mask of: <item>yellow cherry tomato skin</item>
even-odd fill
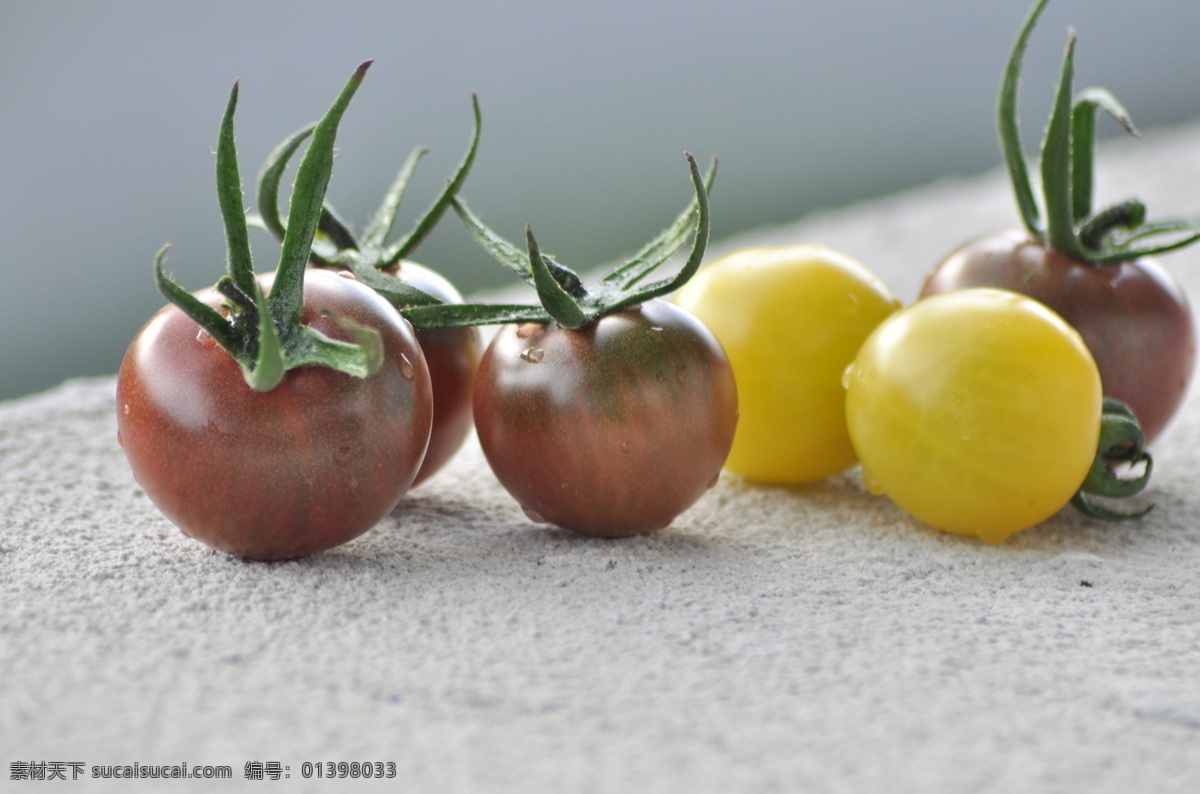
[[[1098,369],[1082,338],[1054,312],[1034,300],[1010,291],[982,288],[946,293],[919,301],[883,322],[864,344],[846,375],[848,429],[862,463],[864,483],[873,492],[884,493],[911,515],[936,529],[997,543],[1050,517],[1068,502],[1081,485],[1094,458],[1099,438],[1102,394]]]
[[[845,423],[843,372],[871,331],[901,304],[869,269],[844,254],[816,245],[748,248],[729,254],[702,268],[677,296],[677,302],[697,315],[721,342],[732,365],[738,386],[740,418],[726,468],[746,478],[763,482],[798,484],[822,480],[851,468],[857,460]]]

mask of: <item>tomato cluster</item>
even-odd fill
[[[259,214],[245,214],[232,130],[239,86],[233,86],[217,146],[218,192],[229,250],[228,273],[211,288],[189,294],[163,271],[164,250],[155,260],[155,280],[170,303],[145,325],[128,349],[117,378],[118,435],[135,477],[156,506],[185,533],[221,550],[252,559],[288,559],[327,549],[360,535],[397,507],[410,487],[437,473],[477,423],[481,445],[500,481],[532,517],[592,535],[617,536],[653,531],[669,524],[715,483],[728,453],[737,419],[736,390],[729,362],[711,333],[690,314],[661,298],[685,282],[700,265],[709,234],[707,193],[716,170],[703,177],[688,154],[695,198],[665,231],[591,290],[567,267],[541,254],[530,231],[525,254],[484,226],[457,197],[479,141],[479,108],[469,149],[441,194],[398,243],[386,241],[420,149],[411,154],[361,237],[352,232],[325,201],[338,125],[370,62],[361,65],[325,116],[284,140],[259,171]],[[451,205],[480,241],[536,288],[542,306],[467,305],[451,283],[407,257]],[[278,267],[271,273],[255,275],[247,232],[252,224],[273,233],[282,243]],[[278,210],[279,183],[290,159],[306,141],[286,220]],[[688,263],[672,278],[651,277],[691,237]],[[484,355],[477,325],[506,323]]]
[[[861,464],[863,484],[932,527],[996,543],[1051,516],[1068,502],[1099,518],[1133,518],[1091,498],[1132,496],[1145,486],[1152,464],[1143,447],[1166,428],[1192,377],[1195,341],[1191,312],[1182,290],[1147,256],[1200,239],[1188,222],[1147,223],[1136,200],[1092,212],[1091,182],[1093,119],[1102,109],[1132,128],[1116,99],[1095,88],[1072,97],[1072,37],[1041,157],[1045,221],[1034,197],[1016,132],[1015,93],[1025,42],[1048,0],[1038,0],[1021,30],[1005,73],[999,116],[1004,152],[1026,228],[970,242],[929,273],[919,300],[906,308],[868,268],[839,252],[813,245],[744,249],[701,267],[710,231],[708,196],[717,163],[705,175],[687,154],[694,197],[662,234],[593,283],[542,251],[528,226],[522,249],[483,224],[459,195],[479,147],[479,105],[469,146],[446,185],[406,235],[388,242],[402,196],[423,149],[413,150],[361,234],[354,233],[325,200],[338,124],[371,62],[361,64],[323,118],[286,138],[258,173],[258,214],[245,213],[232,127],[239,87],[234,85],[217,140],[217,182],[229,253],[227,272],[212,288],[188,293],[163,271],[163,251],[155,260],[155,280],[169,302],[136,336],[122,363],[117,382],[118,434],[135,477],[161,511],[185,533],[221,550],[252,559],[288,559],[330,548],[364,533],[398,506],[410,488],[437,474],[474,429],[494,475],[531,520],[607,538],[649,533],[670,525],[729,470],[751,481],[797,484],[826,479]],[[538,305],[476,305],[410,255],[450,208],[482,247],[535,290]],[[254,273],[248,227],[265,228],[282,242],[273,272]],[[285,220],[279,209],[280,183],[290,160],[305,145]],[[655,275],[690,240],[690,253],[674,276]],[[484,350],[478,325],[502,325]],[[1176,235],[1168,244],[1145,243],[1158,234]]]

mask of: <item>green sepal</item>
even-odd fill
[[[1144,435],[1132,410],[1122,402],[1113,398],[1104,398],[1101,419],[1101,426],[1096,456],[1082,485],[1072,500],[1072,504],[1087,515],[1105,520],[1128,520],[1142,517],[1153,509],[1153,505],[1131,512],[1117,511],[1095,502],[1091,496],[1113,499],[1127,498],[1142,492],[1148,484],[1153,470],[1153,459],[1144,448]]]
[[[551,271],[541,253],[531,229],[527,224],[526,229],[526,237],[530,270],[533,275],[534,286],[540,301],[546,311],[560,326],[570,329],[579,328],[595,318],[582,308],[578,299],[567,290]]]
[[[696,192],[696,224],[689,256],[682,268],[673,276],[647,285],[625,296],[611,305],[613,309],[622,308],[644,301],[670,294],[676,291],[689,281],[699,268],[706,250],[711,228],[711,221],[707,190],[694,157],[689,153],[685,152],[693,185]],[[664,260],[674,253],[673,251],[665,256]]]
[[[470,234],[481,247],[498,262],[507,267],[529,284],[533,286],[533,275],[530,269],[527,253],[496,233],[482,222],[470,209],[463,198],[457,197],[451,203],[451,205]]]
[[[282,241],[286,233],[286,225],[279,212],[279,189],[282,176],[292,156],[316,128],[315,121],[289,136],[272,151],[261,167],[257,179],[258,213],[247,213],[246,218],[249,225],[264,229]],[[353,236],[329,205],[325,204],[309,259],[315,264],[323,266],[334,266],[340,249],[332,240],[353,241]]]
[[[439,306],[446,305],[442,300],[387,274],[364,262],[356,260],[349,264],[352,272],[358,280],[375,291],[399,309],[420,306]]]
[[[1079,237],[1082,245],[1092,251],[1101,251],[1107,238],[1120,228],[1135,229],[1144,224],[1146,209],[1142,203],[1134,198],[1107,208],[1092,215],[1083,222],[1079,230]]]
[[[279,213],[279,187],[282,176],[291,157],[299,147],[313,132],[316,126],[316,121],[304,127],[291,135],[272,150],[259,172],[257,182],[258,219],[262,227],[282,241],[287,227]]]
[[[257,309],[257,334],[255,340],[256,352],[252,364],[240,363],[246,383],[255,391],[268,392],[274,389],[282,380],[288,367],[285,363],[284,353],[278,331],[270,314],[267,302],[261,290],[255,281],[253,292]]]
[[[1020,137],[1017,109],[1017,102],[1023,57],[1031,34],[1048,0],[1040,0],[1029,13],[1019,33],[1008,60],[1003,78],[997,112],[1001,145],[1011,184],[1023,223],[1031,234],[1040,237],[1043,231],[1040,213],[1031,182]]]
[[[1069,35],[1061,67],[1059,83],[1041,151],[1041,175],[1046,211],[1046,240],[1050,248],[1078,260],[1086,260],[1087,254],[1076,232],[1072,169],[1072,101],[1073,57],[1076,38],[1073,29]]]
[[[410,153],[401,167],[372,218],[363,233],[363,246],[369,249],[382,249],[394,225],[404,194],[420,160],[429,150],[424,147],[416,147]]]
[[[1089,253],[1087,261],[1097,264],[1102,264],[1132,260],[1141,257],[1158,255],[1187,247],[1200,240],[1200,219],[1177,219],[1151,224],[1144,224],[1123,236],[1115,232],[1111,234],[1107,245],[1099,251]],[[1171,234],[1176,235],[1183,232],[1192,232],[1166,243],[1134,247],[1133,242],[1162,234]]]
[[[1141,137],[1127,110],[1107,89],[1093,87],[1083,90],[1076,96],[1071,115],[1071,161],[1073,220],[1077,223],[1084,221],[1092,212],[1094,173],[1095,126],[1097,113],[1102,110],[1106,112],[1124,128],[1126,132],[1135,137]]]
[[[303,299],[303,279],[322,212],[325,193],[332,172],[337,126],[372,62],[368,61],[358,67],[331,107],[314,128],[311,141],[297,170],[275,281],[268,298],[275,321],[299,325]]]
[[[693,156],[685,151],[695,195],[687,207],[668,228],[640,250],[635,257],[608,274],[594,288],[588,289],[575,272],[542,253],[530,228],[526,226],[526,249],[524,253],[481,222],[460,198],[451,202],[467,229],[485,251],[533,285],[541,303],[538,307],[476,305],[472,304],[419,308],[402,312],[415,327],[426,328],[481,324],[554,321],[566,328],[579,328],[607,314],[677,290],[694,274],[701,264],[710,232],[708,192],[716,173],[716,159],[705,177],[701,174]],[[686,262],[674,276],[638,287],[637,282],[670,259],[689,233],[693,234],[692,249]]]
[[[468,147],[443,190],[414,224],[411,230],[385,252],[381,267],[387,267],[400,261],[410,254],[428,235],[441,219],[464,184],[476,157],[481,134],[481,114],[477,96],[472,93],[473,129]]]
[[[314,245],[318,240],[328,243],[333,246],[335,252],[332,257],[336,260],[341,252],[358,250],[358,243],[348,224],[338,214],[328,202],[323,202],[320,216],[318,222],[317,233]]]
[[[671,224],[641,249],[626,263],[605,277],[602,284],[614,284],[623,289],[629,289],[649,273],[656,269],[661,262],[673,255],[684,244],[697,221],[700,199],[698,194]],[[718,160],[714,157],[704,178],[704,195],[710,194],[716,176]]]
[[[1099,520],[1115,522],[1134,520],[1142,518],[1148,514],[1154,509],[1155,505],[1151,504],[1137,510],[1129,512],[1119,511],[1108,507],[1097,502],[1084,492],[1078,492],[1071,498],[1071,506],[1088,516]]]
[[[220,127],[216,156],[216,174],[218,201],[222,217],[226,240],[228,272],[233,281],[245,294],[253,294],[255,277],[244,207],[241,180],[237,159],[234,132],[234,118],[239,92],[239,83],[235,81],[229,97]]]
[[[289,338],[285,347],[287,369],[313,364],[328,367],[360,379],[368,378],[380,369],[384,359],[382,337],[377,329],[371,328],[331,313],[330,318],[349,333],[353,341],[349,342],[334,339],[310,326],[299,326]]]
[[[243,361],[246,354],[245,346],[240,337],[236,334],[229,320],[217,310],[200,300],[172,279],[164,270],[163,263],[170,248],[169,244],[159,249],[154,260],[154,274],[156,286],[161,294],[172,304],[176,306],[195,322],[236,360]]]

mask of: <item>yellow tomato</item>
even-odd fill
[[[721,342],[733,367],[738,389],[740,418],[726,468],[752,480],[780,483],[802,483],[820,480],[849,469],[857,460],[846,429],[842,374],[870,332],[901,305],[869,269],[841,253],[815,245],[751,248],[732,253],[702,268],[677,296],[677,302],[697,315]]]
[[[1067,503],[1083,483],[1097,451],[1101,422],[1102,394],[1098,368],[1079,334],[1049,308],[1027,297],[1003,290],[983,288],[946,293],[917,302],[882,323],[864,344],[846,376],[848,425],[869,490],[886,494],[906,512],[935,528],[996,543],[1051,516]]]

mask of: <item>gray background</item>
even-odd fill
[[[150,262],[160,244],[175,243],[169,267],[191,289],[212,283],[223,269],[224,249],[211,172],[217,125],[232,80],[243,80],[237,127],[243,174],[251,178],[276,141],[321,114],[358,61],[377,60],[343,124],[330,198],[350,219],[365,220],[410,147],[430,145],[399,224],[405,228],[459,158],[470,130],[469,93],[478,92],[484,113],[484,144],[464,194],[488,223],[512,238],[530,221],[544,246],[568,263],[585,269],[630,252],[672,218],[690,195],[681,151],[721,156],[722,168],[713,200],[715,238],[950,175],[980,172],[999,164],[992,113],[1000,70],[1027,5],[1025,1],[813,0],[805,3],[621,2],[279,2],[211,0],[205,3],[0,0],[0,241],[4,245],[5,309],[0,316],[0,399],[48,387],[71,375],[114,373],[129,339],[162,302],[151,284]],[[1062,0],[1050,6],[1030,46],[1022,108],[1030,146],[1041,128],[1069,23],[1079,30],[1078,85],[1102,84],[1114,91],[1145,129],[1191,119],[1200,113],[1200,61],[1194,55],[1200,5],[1190,0]],[[419,252],[418,259],[443,271],[467,291],[506,281],[451,217]],[[258,268],[271,269],[278,247],[264,235],[255,235]],[[1200,209],[1200,188],[1193,207],[1150,207],[1156,217]]]

